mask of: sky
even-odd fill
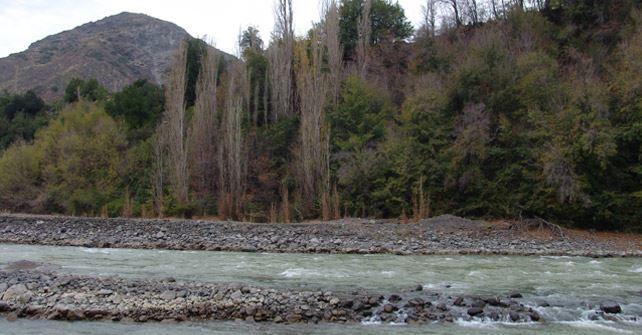
[[[263,38],[267,42],[273,27],[273,16],[274,0],[184,0],[176,1],[154,0],[0,0],[0,57],[26,50],[30,44],[47,36],[75,28],[80,25],[123,12],[141,13],[177,24],[188,31],[193,37],[205,37],[221,50],[234,54],[236,49],[236,42],[239,31],[250,25],[258,26]],[[319,7],[317,0],[293,0],[295,23],[295,30],[301,35],[308,30],[313,21],[318,21]],[[409,20],[416,26],[421,18],[421,6],[424,0],[399,0]]]

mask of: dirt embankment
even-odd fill
[[[514,224],[476,221],[450,216],[442,216],[412,224],[403,224],[387,221],[348,219],[324,223],[274,224],[245,223],[218,221],[110,219],[44,216],[0,215],[0,243],[38,244],[47,245],[145,249],[200,250],[293,253],[358,253],[365,254],[388,253],[405,255],[426,254],[574,255],[595,257],[616,256],[642,256],[642,239],[639,235],[605,234],[549,229],[517,229]]]

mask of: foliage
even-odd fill
[[[241,34],[242,64],[228,68],[220,66],[218,75],[201,94],[216,91],[202,107],[212,113],[204,124],[211,141],[190,152],[202,152],[212,159],[206,170],[212,180],[199,184],[204,175],[187,160],[178,160],[189,174],[185,198],[199,201],[178,201],[171,183],[167,183],[171,162],[159,160],[171,149],[161,136],[150,136],[164,105],[161,89],[141,80],[106,101],[106,113],[101,106],[106,94],[95,81],[71,81],[65,100],[81,102],[69,105],[38,132],[47,118],[44,104],[34,94],[0,96],[0,145],[13,144],[0,156],[0,207],[11,210],[75,214],[144,215],[153,202],[157,214],[190,216],[196,213],[230,215],[222,210],[232,191],[220,192],[235,177],[236,218],[262,221],[300,219],[330,211],[352,216],[419,218],[448,213],[481,218],[520,218],[537,217],[574,227],[642,231],[642,25],[639,1],[537,1],[538,8],[503,6],[490,15],[462,7],[458,24],[426,29],[410,41],[411,29],[399,4],[386,0],[373,0],[371,47],[362,68],[354,56],[364,0],[343,0],[340,4],[340,46],[321,48],[328,27],[318,23],[306,37],[290,41],[289,1],[284,0],[281,26],[266,51],[255,27]],[[329,130],[329,141],[308,141],[313,145],[330,145],[330,181],[324,175],[322,195],[301,193],[301,131],[313,92],[327,104],[318,123]],[[191,41],[188,45],[185,86],[178,83],[177,109],[185,95],[188,106],[194,104],[196,83],[203,78],[201,62],[208,48],[203,42]],[[305,91],[331,71],[336,73],[328,98],[318,90]],[[196,108],[188,108],[180,124],[189,132],[190,115]],[[229,164],[233,155],[241,164]]]
[[[197,82],[201,66],[201,60],[210,49],[205,41],[198,39],[191,38],[187,40],[187,45],[186,78],[185,101],[186,107],[194,106],[196,98]]]
[[[129,138],[137,140],[148,138],[153,132],[164,108],[164,93],[161,88],[145,80],[140,80],[126,87],[120,92],[116,93],[106,104],[106,112],[111,116],[117,119],[122,119],[126,124],[130,134]]]
[[[107,90],[102,86],[99,83],[96,79],[91,79],[86,81],[78,78],[73,78],[66,87],[63,99],[65,103],[70,103],[77,102],[81,98],[85,100],[93,102],[98,101],[102,101],[106,99],[108,95]]]
[[[412,25],[405,16],[403,8],[396,2],[394,3],[389,0],[374,0],[372,6],[370,15],[372,28],[371,43],[375,45],[391,41],[402,41],[407,39],[412,36],[413,30]],[[340,40],[344,47],[346,57],[351,59],[355,51],[358,38],[358,23],[363,11],[365,0],[342,0],[340,6]]]
[[[12,143],[18,140],[31,141],[36,131],[47,123],[46,106],[42,99],[29,90],[28,92],[22,95],[11,95],[7,93],[0,95],[0,151],[6,148]]]
[[[119,187],[123,153],[126,148],[126,141],[122,131],[116,122],[107,115],[101,107],[85,102],[81,102],[67,107],[45,128],[38,132],[32,145],[17,144],[6,152],[0,160],[0,175],[4,176],[0,183],[1,194],[12,194],[13,199],[7,202],[9,209],[21,210],[25,203],[37,211],[60,213],[95,215],[99,214],[103,205],[120,196],[117,191]]]

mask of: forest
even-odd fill
[[[639,0],[426,0],[422,25],[415,30],[399,4],[391,0],[322,0],[322,15],[304,37],[294,34],[292,0],[275,1],[275,27],[270,41],[262,41],[258,29],[250,26],[240,34],[237,59],[225,59],[199,38],[184,42],[162,88],[141,79],[119,92],[109,92],[99,85],[100,78],[70,81],[62,100],[48,105],[33,93],[0,93],[0,211],[116,217],[206,217],[255,222],[291,222],[348,217],[388,218],[411,222],[445,213],[484,219],[542,218],[561,225],[586,229],[642,231],[642,14]]]

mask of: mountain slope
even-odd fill
[[[50,101],[62,96],[65,87],[69,80],[74,77],[85,79],[95,78],[110,91],[116,91],[138,79],[147,79],[158,84],[162,83],[164,74],[172,58],[173,53],[177,50],[183,40],[190,36],[185,30],[175,24],[140,14],[123,13],[94,22],[85,24],[74,29],[51,36],[34,43],[25,51],[0,59],[0,90],[8,90],[12,92],[22,92],[30,89]]]

